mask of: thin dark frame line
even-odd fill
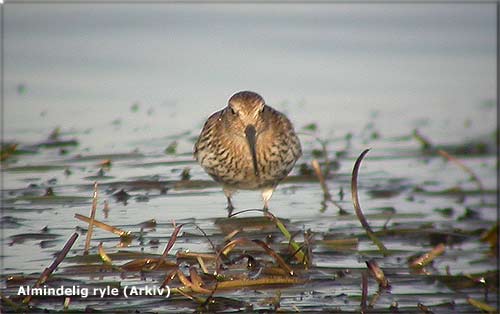
[[[1,145],[5,144],[4,143],[5,114],[4,107],[4,60],[5,56],[4,51],[4,34],[5,30],[4,15],[4,7],[3,3],[0,7],[0,25],[1,29],[0,34],[0,49],[1,53],[0,60],[0,121],[0,133]],[[5,193],[4,184],[4,175],[3,171],[0,171],[0,207],[1,217],[4,217],[4,197]],[[0,274],[4,275],[3,274],[4,266],[4,256],[5,235],[4,228],[0,227],[0,234],[2,241],[2,245],[0,245]],[[2,160],[0,163],[4,164]]]
[[[500,77],[500,61],[499,63],[500,55],[500,45],[499,41],[500,29],[500,2],[497,2],[496,19],[497,23],[496,36],[497,40],[496,51],[497,72],[496,79],[497,77],[496,88],[497,88],[496,93],[497,115],[496,114],[497,124],[496,138],[497,152],[497,163],[496,168],[497,184],[497,193],[499,188],[500,184],[500,176],[498,171],[499,169],[498,161],[500,156],[500,149],[499,145],[500,141],[499,126],[499,119],[498,115],[500,107],[499,97],[500,93],[499,79]],[[498,192],[496,196],[497,216],[497,225],[500,217],[499,198]],[[497,249],[497,272],[500,268],[500,250]],[[497,298],[497,310],[500,309],[500,298]],[[500,228],[497,228],[497,237],[500,237]]]
[[[4,4],[91,4],[498,4],[498,1],[492,0],[481,0],[477,1],[469,0],[424,0],[420,1],[410,0],[372,0],[374,1],[366,0],[313,0],[309,1],[299,0],[261,0],[246,0],[242,1],[234,0],[209,0],[205,1],[201,0],[147,0],[143,1],[135,0],[73,0],[42,0],[38,1],[34,0],[14,0],[10,1],[6,0]]]

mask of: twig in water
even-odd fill
[[[445,245],[442,243],[440,243],[429,252],[424,254],[418,258],[413,261],[410,265],[413,268],[421,268],[427,265],[431,262],[438,256],[442,254],[445,250]]]
[[[218,289],[223,290],[240,289],[245,288],[250,289],[257,286],[270,286],[275,285],[279,286],[284,285],[289,285],[302,284],[308,281],[300,278],[292,277],[271,276],[269,277],[263,277],[256,279],[238,279],[222,281],[217,283]],[[178,292],[178,289],[182,289],[183,287],[179,288],[171,288],[172,293]],[[201,293],[206,293],[206,291],[201,291],[195,291]],[[187,287],[185,288],[192,289]]]
[[[97,180],[94,184],[93,200],[90,218],[89,225],[86,238],[84,250],[84,255],[86,255],[89,253],[90,243],[93,231],[94,222],[96,209],[97,207],[97,201],[98,191],[97,189],[98,185]]]
[[[379,286],[379,290],[373,294],[371,299],[368,305],[368,307],[373,308],[378,301],[381,295],[381,290]]]
[[[208,274],[208,270],[206,266],[202,257],[201,256],[197,256],[196,258],[198,263],[205,274]]]
[[[474,172],[471,168],[462,163],[460,160],[441,149],[438,149],[437,152],[443,157],[456,164],[457,165],[467,173],[469,174],[473,181],[474,180],[477,184],[480,192],[481,198],[481,203],[484,203],[484,188],[482,183],[479,178]]]
[[[431,143],[426,137],[422,136],[418,130],[419,129],[415,129],[413,132],[413,135],[414,137],[421,145],[422,150],[427,151],[431,149],[433,145]]]
[[[201,287],[205,285],[204,281],[203,280],[199,275],[196,269],[196,267],[192,266],[189,269],[190,277],[192,284],[196,286],[197,287]]]
[[[417,305],[418,309],[420,309],[423,313],[428,314],[433,314],[432,310],[427,306],[421,303],[418,303]]]
[[[236,229],[232,231],[231,231],[228,235],[224,237],[224,241],[229,241],[233,238],[239,233],[243,230],[241,229]]]
[[[133,236],[130,231],[125,231],[115,227],[111,226],[100,221],[94,219],[93,224],[93,225],[102,229],[106,231],[108,231],[117,235],[123,238],[132,237],[134,237]],[[92,220],[88,217],[84,216],[80,214],[75,214],[74,217],[85,222],[89,222]]]
[[[432,149],[436,151],[440,155],[444,158],[456,164],[463,170],[470,175],[471,179],[477,183],[479,190],[481,194],[481,203],[484,203],[484,188],[482,182],[472,169],[464,164],[458,159],[442,149],[436,149],[432,143],[426,138],[419,133],[417,129],[414,132],[414,137],[421,143],[423,150],[428,150]]]
[[[250,212],[255,211],[264,213],[266,212],[262,209],[245,209],[247,210],[242,210],[237,212],[231,213],[232,214],[228,215],[228,218],[230,218],[246,212]]]
[[[360,303],[362,313],[365,313],[366,309],[367,298],[368,288],[368,282],[366,270],[361,272],[362,278],[362,288],[361,305]]]
[[[202,233],[202,234],[207,240],[210,244],[214,252],[214,254],[217,254],[217,250],[215,245],[202,228],[195,223],[193,222],[189,222],[191,223],[186,223],[182,224],[182,226],[193,225],[196,229]]]
[[[169,273],[168,273],[160,287],[163,288],[165,288],[171,280],[173,280],[177,275],[177,273],[179,269],[178,267],[172,271]]]
[[[331,195],[326,184],[325,178],[320,168],[319,162],[315,159],[313,159],[311,163],[315,173],[318,178],[319,181],[324,195],[325,200],[331,200]]]
[[[185,258],[188,259],[197,259],[198,257],[204,259],[210,260],[214,260],[218,257],[216,257],[216,253],[214,254],[201,253],[189,252],[182,252],[180,251],[176,253],[176,258],[179,259]]]
[[[375,278],[378,283],[380,287],[385,289],[390,287],[389,281],[387,279],[383,271],[379,266],[375,260],[368,260],[370,261],[366,261],[367,266],[370,271],[370,274]]]
[[[339,210],[340,215],[341,214],[346,214],[346,212],[338,203],[333,200],[330,193],[326,183],[325,177],[326,177],[328,173],[325,169],[325,173],[322,172],[319,163],[316,159],[313,159],[311,164],[314,171],[320,183],[320,185],[323,191],[324,200],[322,204],[325,208],[322,210],[326,209],[326,202],[328,201],[335,205]],[[327,165],[325,165],[325,167],[330,167]]]

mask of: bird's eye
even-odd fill
[[[231,107],[229,107],[232,114],[235,115],[237,114],[235,110]]]

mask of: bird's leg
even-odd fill
[[[274,187],[270,187],[263,190],[262,191],[262,197],[264,202],[264,206],[263,209],[265,213],[269,211],[269,201],[273,193],[274,189]]]
[[[234,207],[231,200],[231,197],[234,192],[235,191],[231,189],[226,187],[223,187],[223,190],[225,195],[227,199],[227,205],[226,209],[228,210],[228,217],[230,217],[234,209]]]
[[[230,217],[234,209],[234,206],[233,205],[230,197],[227,197],[227,205],[226,209],[228,210],[228,217]]]
[[[263,209],[264,213],[267,213],[269,210],[269,206],[267,201],[264,201],[264,204]]]

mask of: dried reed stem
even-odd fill
[[[95,226],[104,230],[115,234],[121,237],[131,236],[129,231],[125,231],[94,219],[93,224]],[[91,218],[84,216],[80,214],[75,214],[74,217],[85,222],[90,222]]]
[[[91,238],[92,236],[94,223],[96,208],[97,208],[97,204],[98,188],[97,190],[98,185],[97,180],[94,184],[93,200],[90,218],[89,225],[86,238],[84,250],[84,255],[87,255],[89,251]]]

